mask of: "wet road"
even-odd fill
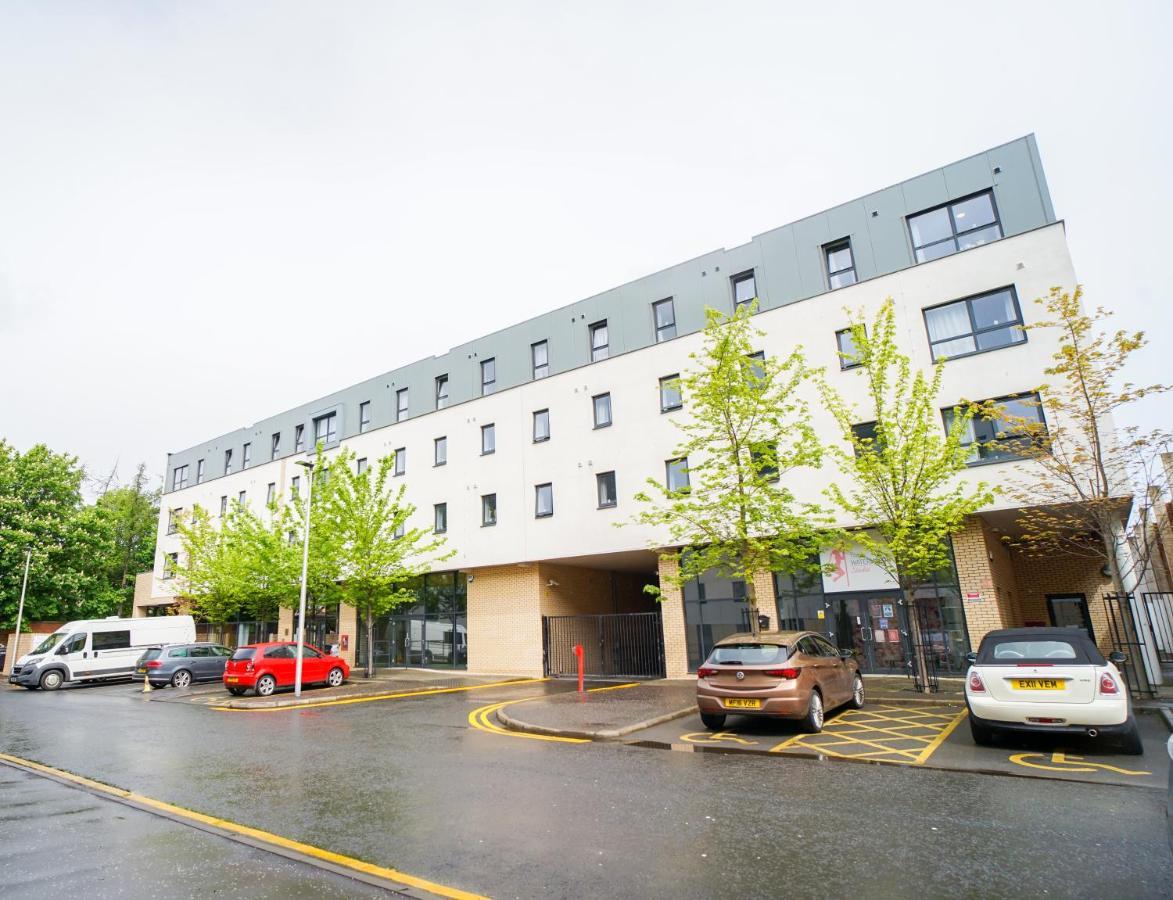
[[[803,759],[680,753],[612,744],[558,744],[470,730],[467,714],[484,705],[569,686],[528,685],[335,707],[263,713],[226,713],[188,704],[147,702],[129,686],[110,686],[45,694],[0,690],[0,750],[446,884],[496,897],[909,896],[1167,896],[1173,864],[1165,834],[1164,794],[1153,790]],[[182,862],[164,854],[159,879],[183,878]],[[79,846],[76,853],[111,866],[102,851]],[[0,843],[10,840],[15,819],[0,820]],[[12,790],[0,785],[0,803],[7,804]]]

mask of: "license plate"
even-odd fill
[[[1054,679],[1013,679],[1012,682],[1015,688],[1021,690],[1063,690],[1064,685],[1062,681]]]
[[[239,678],[234,676],[228,676],[225,680],[230,683],[235,683],[239,681]]]
[[[139,674],[145,674],[147,670],[146,669],[145,667],[141,667],[136,669],[136,673]]]
[[[758,699],[731,698],[723,701],[725,708],[760,709],[762,701]]]

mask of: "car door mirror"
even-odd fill
[[[971,652],[966,655],[966,660],[969,665],[975,665],[977,661],[977,652]]]
[[[839,650],[838,653],[839,657],[845,660],[850,659],[854,657],[854,653],[852,650],[844,648]]]
[[[1121,665],[1127,662],[1128,658],[1126,654],[1118,650],[1116,650],[1109,653],[1108,660],[1115,665]]]

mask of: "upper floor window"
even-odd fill
[[[437,533],[446,533],[448,522],[447,513],[447,503],[439,503],[434,505],[434,531]]]
[[[445,465],[447,460],[447,440],[445,435],[434,439],[434,465],[437,466]]]
[[[760,351],[747,355],[748,367],[748,374],[752,380],[750,384],[759,385],[764,381],[766,376],[765,365],[765,355],[764,351]]]
[[[988,190],[971,197],[943,205],[907,218],[917,262],[929,261],[1002,238],[1002,233],[992,192]]]
[[[497,501],[496,494],[482,495],[482,526],[494,526],[497,522]]]
[[[1032,443],[1037,443],[1046,432],[1046,425],[1039,393],[1006,397],[984,402],[996,408],[997,414],[990,417],[976,416],[970,420],[962,437],[962,445],[969,448],[968,465],[1024,458],[1026,448]],[[946,430],[951,430],[955,411],[951,408],[942,411]]]
[[[751,465],[755,476],[771,481],[777,481],[780,476],[777,458],[777,441],[766,441],[754,445],[751,449]]]
[[[548,409],[544,409],[533,412],[533,442],[543,442],[550,439],[550,422]]]
[[[491,358],[481,361],[481,387],[482,395],[491,393],[495,389],[496,373],[495,358]]]
[[[482,447],[481,451],[482,455],[494,454],[495,450],[495,424],[491,423],[481,427],[481,441]]]
[[[677,492],[688,490],[690,486],[687,457],[666,460],[666,485],[669,491]]]
[[[396,422],[402,422],[408,418],[409,406],[409,388],[404,388],[396,391]]]
[[[757,297],[755,273],[753,269],[731,277],[731,281],[735,311],[743,306],[750,304]]]
[[[535,486],[535,517],[539,518],[553,516],[553,506],[552,483],[540,484]]]
[[[238,495],[238,503],[243,506],[247,503],[247,491],[241,490]]]
[[[406,448],[402,447],[394,450],[394,475],[399,476],[405,475],[406,469]]]
[[[292,476],[290,484],[290,489],[291,497],[295,498],[299,497],[300,489],[300,476]]]
[[[314,419],[315,444],[330,444],[335,442],[337,438],[336,421],[337,423],[336,413],[331,413]]]
[[[233,453],[233,449],[227,449],[224,453],[224,471],[225,475],[232,473]]]
[[[1014,287],[1007,287],[992,292],[967,298],[924,310],[924,316],[934,360],[968,355],[1025,342],[1026,337]]]
[[[197,459],[196,478],[196,484],[199,484],[203,482],[205,475],[205,459]]]
[[[661,413],[679,409],[683,406],[679,373],[659,378],[660,405]]]
[[[549,375],[548,348],[548,342],[544,340],[531,345],[532,376],[534,380],[545,378]]]
[[[593,406],[594,428],[600,428],[610,426],[612,423],[611,399],[609,393],[604,393],[593,397]]]
[[[435,378],[435,409],[439,410],[447,407],[449,400],[449,379],[446,373]]]
[[[165,554],[164,565],[163,580],[173,579],[178,568],[178,552],[172,552]]]
[[[596,477],[597,487],[598,508],[604,508],[615,507],[617,504],[617,497],[615,475],[614,471],[598,473]]]
[[[251,463],[251,443],[244,443],[242,455],[242,468],[247,468]]]
[[[877,442],[876,421],[869,421],[852,425],[852,432],[856,443],[854,450],[857,457],[862,452],[869,452],[880,449],[881,445]]]
[[[592,362],[604,360],[609,357],[609,337],[607,319],[593,324],[589,326],[591,357]]]
[[[178,527],[179,517],[182,510],[177,508],[168,510],[168,521],[166,534],[170,535],[177,533]]]
[[[274,502],[276,498],[276,483],[272,482],[267,484],[266,502],[266,506],[271,506]]]
[[[368,468],[368,459],[365,457],[361,458],[358,458],[356,464],[356,473],[360,475],[364,474]]]
[[[276,460],[280,454],[281,432],[271,434],[271,454],[270,456],[271,460]]]
[[[857,280],[852,249],[850,239],[845,239],[824,246],[824,251],[829,287],[833,289],[855,284]]]
[[[393,532],[393,539],[402,539],[405,535],[405,521],[401,521],[395,525]]]
[[[179,490],[187,487],[188,473],[188,466],[185,465],[174,468],[173,475],[172,486],[173,490]]]
[[[838,330],[835,334],[841,369],[845,370],[857,367],[861,364],[858,358],[858,349],[854,340],[852,328]]]
[[[371,423],[370,406],[370,401],[365,401],[360,403],[359,408],[359,429],[360,433],[365,432],[369,427]]]
[[[305,448],[304,435],[304,424],[299,424],[295,426],[295,437],[294,452],[297,453],[303,452]]]
[[[673,298],[668,298],[652,304],[656,338],[657,343],[676,337],[676,327]]]
[[[222,495],[220,499],[220,514],[221,518],[225,517],[227,513],[228,509],[228,499],[227,495]]]

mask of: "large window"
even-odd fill
[[[290,493],[292,498],[298,498],[300,493],[300,476],[292,476],[290,484]]]
[[[535,518],[549,517],[553,515],[553,504],[552,483],[539,484],[535,486]]]
[[[969,448],[969,465],[1023,458],[1024,450],[1033,442],[1037,443],[1047,431],[1039,394],[1032,393],[1018,396],[1005,397],[985,402],[998,410],[997,414],[989,418],[975,417],[971,419],[962,438],[962,444]],[[951,408],[942,411],[946,430],[952,427],[955,410]]]
[[[303,452],[305,448],[304,435],[304,424],[299,424],[295,426],[295,439],[294,452],[299,453]]]
[[[861,366],[858,356],[858,349],[854,340],[852,328],[840,329],[835,333],[841,369],[845,370]]]
[[[272,506],[276,498],[276,483],[274,482],[267,483],[266,502],[267,507]]]
[[[496,494],[482,495],[482,526],[486,527],[493,526],[497,523],[497,501]]]
[[[226,475],[231,474],[233,462],[233,449],[228,449],[224,451],[224,474]]]
[[[271,440],[271,460],[276,460],[280,454],[281,432],[272,433]]]
[[[435,378],[435,409],[439,410],[447,407],[449,400],[449,381],[447,373]]]
[[[371,425],[370,406],[370,401],[365,401],[359,404],[359,429],[360,433],[367,431]]]
[[[832,290],[845,286],[855,284],[857,280],[853,254],[849,238],[824,246],[824,252],[829,286]]]
[[[314,424],[315,444],[324,444],[328,445],[337,441],[337,417],[335,413],[331,413],[314,419]]]
[[[672,339],[677,335],[673,298],[668,298],[652,304],[656,338],[657,343]]]
[[[445,465],[447,461],[447,440],[445,435],[434,439],[434,466],[440,466]]]
[[[181,490],[187,486],[188,474],[188,465],[175,467],[173,473],[172,490]]]
[[[659,379],[660,407],[662,413],[678,409],[683,406],[679,374],[672,374]]]
[[[491,423],[481,427],[481,455],[487,455],[495,453],[495,424]]]
[[[405,475],[407,456],[405,446],[394,450],[394,475],[399,476]]]
[[[196,483],[197,485],[203,482],[205,475],[205,459],[197,459],[196,478]]]
[[[1007,287],[995,291],[959,300],[924,310],[924,316],[934,360],[948,357],[953,358],[997,349],[1026,341],[1026,333],[1021,329],[1022,319],[1014,287]]]
[[[481,362],[481,389],[482,395],[491,394],[495,387],[496,377],[495,358],[489,358]]]
[[[534,380],[545,378],[549,375],[548,342],[544,340],[531,345],[532,376]]]
[[[610,470],[609,472],[598,473],[596,477],[597,485],[598,507],[603,509],[617,506],[617,498],[615,472]]]
[[[666,461],[666,485],[669,491],[675,492],[688,490],[690,486],[687,458],[678,458]]]
[[[228,507],[228,495],[222,495],[220,499],[220,513],[221,519],[227,515]]]
[[[434,505],[434,531],[437,533],[443,533],[447,531],[448,522],[447,513],[447,503],[439,503]]]
[[[168,512],[168,517],[167,534],[170,535],[177,533],[179,520],[182,509],[170,509]]]
[[[594,426],[596,429],[610,426],[612,422],[611,400],[609,392],[597,395],[592,398],[593,404],[593,414]]]
[[[606,320],[602,320],[589,326],[590,338],[591,362],[606,360],[609,356],[609,341],[608,324]]]
[[[731,277],[731,282],[735,311],[744,306],[748,306],[757,297],[755,272],[750,270]]]
[[[908,217],[908,223],[917,262],[929,261],[996,240],[1003,236],[991,190]]]
[[[409,413],[409,388],[403,388],[396,391],[396,422],[401,422],[407,420]]]
[[[548,441],[551,435],[550,428],[549,409],[543,409],[533,412],[533,439],[534,443]]]
[[[242,469],[251,465],[251,443],[247,442],[243,444],[242,461]]]

